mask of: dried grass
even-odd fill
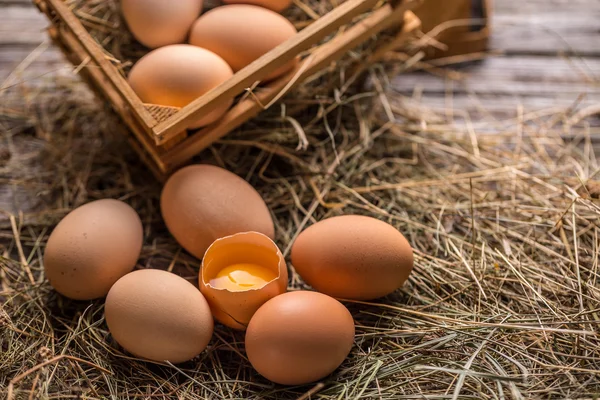
[[[517,113],[514,119],[481,123],[465,118],[450,121],[446,115],[411,106],[407,99],[388,91],[384,75],[376,68],[370,71],[372,85],[362,92],[338,91],[299,114],[294,123],[268,114],[234,132],[199,156],[200,161],[221,165],[248,179],[268,203],[276,223],[277,242],[287,255],[293,239],[306,226],[329,216],[354,213],[374,216],[392,224],[405,234],[415,250],[416,268],[410,279],[397,293],[373,302],[345,302],[356,318],[357,334],[353,351],[338,371],[318,384],[289,388],[271,384],[256,374],[244,357],[243,335],[218,325],[209,348],[194,360],[177,366],[147,362],[130,357],[111,339],[104,322],[102,301],[74,302],[57,295],[44,278],[42,260],[44,245],[53,227],[69,210],[91,200],[108,197],[125,200],[139,212],[145,226],[145,243],[137,268],[170,268],[195,283],[199,262],[181,250],[165,229],[158,208],[160,186],[126,144],[124,127],[81,86],[70,80],[38,86],[20,85],[1,93],[0,124],[4,151],[0,152],[0,182],[15,193],[15,203],[0,222],[0,396],[22,399],[114,398],[375,399],[462,399],[591,398],[600,393],[600,342],[597,335],[600,199],[599,166],[593,151],[588,118],[579,121],[577,106],[560,113]],[[290,289],[305,288],[299,276],[292,274]],[[277,109],[294,107],[293,99],[286,99]]]

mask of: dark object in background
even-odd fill
[[[426,0],[415,10],[415,14],[421,19],[423,32],[432,36],[439,42],[447,46],[446,51],[435,46],[429,46],[425,51],[429,59],[481,52],[487,49],[490,32],[490,16],[492,5],[492,0]]]

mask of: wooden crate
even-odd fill
[[[376,62],[388,50],[398,47],[421,25],[419,19],[409,10],[419,4],[422,0],[348,0],[300,31],[296,35],[236,73],[233,77],[181,109],[143,103],[128,84],[125,78],[63,0],[32,0],[50,21],[49,34],[73,64],[79,66],[78,71],[91,88],[110,103],[131,131],[130,142],[158,178],[163,180],[173,171],[189,162],[191,158],[220,138],[261,112],[264,105],[269,103],[341,57],[350,50],[387,28],[399,28],[397,35],[384,43],[367,59],[366,63]],[[255,95],[243,97],[218,121],[197,131],[188,132],[187,128],[199,116],[211,111],[222,100],[239,95],[268,74],[308,49],[314,49],[292,71],[256,91]],[[341,31],[332,40],[322,43],[324,38]],[[362,16],[358,23],[351,22]]]
[[[486,51],[491,33],[490,25],[492,6],[492,0],[424,0],[414,11],[422,23],[421,30],[425,33],[429,33],[440,43],[447,47],[443,50],[435,46],[430,46],[425,50],[428,58],[447,57]]]

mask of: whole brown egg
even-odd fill
[[[183,107],[230,78],[234,74],[228,64],[219,56],[208,50],[185,44],[179,44],[159,48],[148,53],[137,62],[130,71],[128,78],[129,83],[142,102],[151,104],[175,107]],[[230,99],[222,103],[207,114],[203,115],[193,122],[190,128],[196,128],[210,124],[220,118],[228,109],[234,100]]]
[[[292,2],[291,0],[222,0],[226,4],[250,4],[263,7],[272,10],[276,12],[280,12],[284,10],[290,6]]]
[[[161,362],[168,361],[175,363],[184,362],[194,357],[206,348],[212,336],[214,324],[208,303],[196,287],[181,277],[163,270],[145,269],[127,274],[114,284],[107,296],[105,307],[105,317],[110,333],[119,344],[131,353],[139,357]]]
[[[258,309],[250,321],[246,332],[245,343],[248,358],[253,367],[266,378],[276,383],[287,385],[297,385],[309,383],[323,378],[338,368],[348,355],[353,345],[355,330],[353,318],[345,306],[338,301],[321,293],[305,291],[283,293],[271,299]]]
[[[268,207],[257,191],[245,180],[229,171],[219,167],[210,165],[192,165],[184,168],[174,173],[167,181],[162,191],[160,205],[163,218],[168,229],[181,246],[197,258],[202,259],[209,246],[217,239],[243,232],[258,232],[274,239],[274,226]]]
[[[261,56],[284,42],[296,34],[296,30],[293,24],[280,14],[258,6],[246,4],[233,4],[215,8],[202,15],[193,25],[190,35],[190,44],[211,50],[220,56],[237,72]],[[297,64],[295,59],[286,63],[267,76],[263,80],[271,80],[287,72]]]
[[[175,1],[159,0],[121,0],[122,13],[130,31],[139,42],[150,48],[155,48],[172,44],[182,43],[186,40],[191,26],[202,11],[203,5],[203,0],[179,0]]]
[[[72,299],[87,300],[104,297],[115,282],[134,268],[140,255],[143,239],[143,229],[139,216],[130,206],[123,202],[111,199],[102,199],[85,204],[75,209],[65,216],[52,232],[48,240],[44,254],[44,270],[47,278],[56,291]]]
[[[371,300],[391,293],[403,285],[413,268],[413,251],[405,237],[394,227],[380,220],[366,216],[346,215],[326,219],[316,223],[302,232],[293,244],[291,252],[291,261],[297,273],[311,286],[320,292],[339,298],[362,300]]]

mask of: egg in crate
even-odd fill
[[[263,7],[272,10],[276,12],[280,12],[286,9],[291,5],[292,1],[290,0],[222,0],[226,4],[250,4]]]
[[[253,5],[245,4],[233,4],[215,8],[202,15],[193,25],[190,34],[190,44],[213,51],[224,59],[232,68],[235,73],[295,35],[297,32],[293,24],[283,16],[273,11]],[[297,63],[298,59],[293,59],[278,68],[262,80],[268,81],[284,74],[293,68]]]
[[[230,78],[233,74],[232,69],[220,56],[209,50],[186,44],[177,44],[163,47],[152,51],[141,58],[132,68],[128,77],[128,81],[134,91],[144,103],[181,108]],[[202,116],[192,124],[191,128],[197,128],[213,123],[223,115],[231,106],[233,99],[225,101],[207,114]]]
[[[187,38],[190,28],[201,12],[203,7],[203,0],[179,0],[175,1],[155,0],[121,0],[121,8],[124,19],[133,36],[142,44],[150,48],[156,48],[172,44],[183,43]]]
[[[375,218],[356,215],[344,215],[323,220],[311,226],[302,232],[294,242],[291,252],[291,261],[297,273],[311,286],[318,291],[338,298],[360,300],[370,300],[388,295],[403,285],[413,268],[413,251],[408,241],[395,227]]]

